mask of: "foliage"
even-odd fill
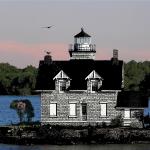
[[[127,63],[125,63],[124,68],[124,72],[125,80],[124,78],[125,82],[124,80],[125,88],[125,90],[132,90],[137,91],[144,87],[145,86],[143,82],[141,85],[141,81],[142,83],[144,79],[145,81],[145,77],[150,74],[150,62],[148,61],[141,62],[137,62],[133,60]],[[150,78],[147,78],[146,82],[147,81],[149,80],[150,83]]]
[[[31,66],[27,66],[27,67],[23,69],[19,69],[14,66],[9,65],[11,64],[5,63],[0,63],[0,94],[7,95],[5,94],[22,95],[32,94],[33,90],[35,89],[37,74],[37,70],[35,67]],[[136,91],[141,90],[149,90],[150,88],[150,63],[149,61],[139,62],[133,60],[129,62],[124,64],[124,90],[132,90]]]
[[[19,69],[15,67],[10,65],[7,63],[0,63],[0,93],[2,94],[6,94],[23,95],[32,94],[33,89],[35,89],[36,79],[37,73],[37,69],[35,67],[31,66],[27,66],[27,67],[23,69]]]
[[[33,117],[34,117],[34,109],[31,103],[28,99],[23,99],[25,100],[13,100],[10,105],[10,108],[16,110],[18,116],[20,120],[20,123],[25,121],[30,122],[31,122]]]
[[[144,113],[141,109],[141,111],[134,112],[133,117],[136,117],[134,118],[139,119],[137,120],[141,122],[143,127],[144,127]]]
[[[115,127],[119,127],[123,126],[123,119],[122,115],[119,115],[117,116],[113,119],[111,121],[110,126]]]
[[[108,127],[107,126],[106,122],[102,122],[102,128]]]
[[[150,91],[150,74],[146,74],[148,75],[145,75],[144,80],[143,79],[139,85],[140,90],[145,91]]]

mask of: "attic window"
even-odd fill
[[[102,86],[102,82],[103,78],[94,70],[84,79],[87,80],[87,90],[90,94],[90,91],[92,93],[96,93],[94,92],[98,91],[98,89]]]
[[[92,91],[98,91],[98,81],[95,80],[91,82],[92,86],[92,89],[91,87]]]
[[[63,70],[62,70],[52,79],[55,80],[55,90],[61,93],[62,92],[66,90],[70,85],[70,81],[71,79],[65,74]]]
[[[64,81],[60,81],[59,84],[59,91],[65,91],[66,89],[66,82]]]

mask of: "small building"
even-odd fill
[[[119,92],[118,95],[117,100],[116,109],[122,110],[124,113],[124,125],[127,126],[132,125],[130,124],[135,123],[133,124],[137,126],[141,126],[143,125],[139,122],[141,115],[144,115],[144,109],[148,107],[148,97],[149,97],[147,92],[139,91],[121,91],[123,92]],[[139,119],[139,120],[137,119],[138,117]]]
[[[130,125],[131,120],[137,122],[137,120],[133,115],[129,115],[130,106],[126,104],[119,93],[122,91],[124,84],[124,65],[123,61],[118,59],[118,50],[113,50],[113,56],[108,60],[95,60],[96,46],[91,43],[91,36],[84,32],[83,27],[80,33],[74,36],[74,44],[69,46],[70,60],[62,61],[53,60],[48,52],[43,61],[42,59],[39,64],[39,70],[37,80],[37,84],[36,89],[41,92],[41,124],[76,125],[93,125],[105,123],[110,124],[111,120],[117,116],[121,114],[124,119],[124,125]],[[132,111],[143,110],[143,107],[136,106]]]

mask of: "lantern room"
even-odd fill
[[[74,36],[74,44],[71,44],[69,48],[69,52],[71,57],[71,59],[95,59],[95,55],[96,49],[95,51],[96,47],[95,49],[96,46],[93,44],[91,44],[91,36],[86,33],[83,28],[81,28],[81,32]]]

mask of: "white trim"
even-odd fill
[[[49,114],[50,114],[50,117],[56,117],[57,116],[57,103],[50,103],[50,105],[49,105]],[[56,104],[54,105],[54,104]],[[53,105],[52,104],[53,104]],[[53,107],[52,107],[53,106]],[[55,107],[54,107],[55,106]],[[51,110],[52,109],[52,110]]]
[[[61,93],[60,90],[60,82],[58,80],[58,92]]]
[[[111,121],[111,119],[109,120],[103,121],[105,120],[99,121],[41,121],[42,123],[47,122],[51,123],[52,122],[64,123],[65,122],[72,123],[76,123],[74,122],[79,123],[83,123],[81,122],[86,123],[95,123],[99,122],[97,123],[105,122],[110,123]],[[44,119],[43,117],[42,119]],[[45,119],[47,119],[46,117]]]
[[[100,92],[121,92],[121,90],[101,90]],[[52,92],[56,90],[54,90],[35,90],[35,92]],[[75,91],[80,92],[87,92],[87,90],[68,90],[71,92],[77,92]],[[99,93],[99,91],[97,92]]]
[[[122,110],[126,109],[135,110],[146,109],[142,107],[141,108],[139,107],[140,108],[136,107],[116,107],[116,109],[124,109]]]
[[[131,110],[129,109],[124,109],[124,119],[130,119],[131,117]]]
[[[75,104],[79,103],[79,101],[68,101],[69,104]]]
[[[83,92],[87,92],[87,90],[68,90],[71,92],[77,91],[78,93],[78,91],[81,92],[79,91]]]
[[[69,103],[69,117],[77,117],[77,103]],[[72,106],[73,106],[73,107],[72,108]]]
[[[55,104],[53,103],[57,104],[59,102],[56,101],[52,101],[48,104]]]
[[[107,117],[107,103],[100,103],[100,117]]]
[[[105,102],[103,98],[103,101],[100,101],[99,104],[104,103],[108,104],[109,103],[113,101],[110,100],[105,99]]]
[[[53,92],[55,90],[35,90],[35,92]]]
[[[103,80],[103,79],[94,69],[85,79],[85,80],[89,79],[93,79],[97,78]]]
[[[66,73],[62,70],[53,78],[53,80],[58,79],[69,79],[70,81],[70,79]]]
[[[121,92],[121,90],[101,90],[101,92]]]
[[[72,118],[77,118],[77,115],[72,116],[70,115],[67,117]]]

